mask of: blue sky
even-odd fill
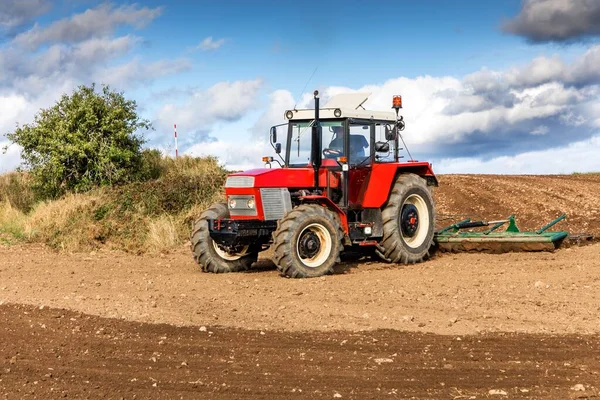
[[[350,1],[141,1],[136,3],[75,0],[9,0],[0,11],[0,132],[8,132],[18,123],[30,123],[39,108],[48,106],[80,84],[107,83],[137,100],[141,112],[157,129],[147,135],[149,146],[173,153],[172,124],[179,124],[180,152],[196,155],[215,154],[230,168],[245,168],[260,165],[260,156],[269,150],[266,141],[269,125],[283,122],[283,111],[296,103],[307,105],[310,92],[317,87],[325,97],[351,91],[370,91],[369,108],[388,109],[392,94],[401,93],[405,98],[406,141],[419,158],[431,160],[438,172],[539,173],[564,173],[600,170],[600,45],[600,2],[590,0],[422,1],[418,2]],[[19,148],[10,145],[8,153],[0,155],[0,171],[12,170],[19,162]],[[316,70],[303,95],[302,90]],[[0,146],[9,144],[0,136]],[[548,157],[560,158],[548,164]]]

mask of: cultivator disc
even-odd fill
[[[568,232],[563,231],[553,232],[547,232],[548,229],[564,219],[564,214],[534,232],[522,232],[518,228],[513,214],[507,220],[493,221],[473,221],[466,219],[446,227],[436,232],[434,239],[440,251],[463,252],[477,251],[491,253],[500,253],[516,251],[551,251],[557,249],[568,236]],[[492,226],[484,231],[463,231],[467,229],[483,227]],[[498,232],[497,229],[508,223],[505,231]]]

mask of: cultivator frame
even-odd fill
[[[508,219],[495,221],[473,221],[469,218],[445,227],[435,233],[434,239],[440,250],[453,252],[472,251],[477,251],[495,253],[501,253],[513,251],[551,251],[558,248],[569,234],[565,231],[556,231],[548,232],[547,230],[566,218],[566,214],[563,214],[534,232],[520,231],[516,223],[515,215],[510,215]],[[463,231],[461,230],[491,226],[486,231]],[[506,230],[499,232],[497,230],[508,223]]]

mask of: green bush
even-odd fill
[[[125,99],[123,93],[114,92],[107,86],[102,87],[101,93],[95,92],[95,86],[81,86],[70,95],[65,95],[52,107],[40,110],[32,124],[26,124],[17,128],[14,132],[7,134],[8,139],[22,147],[21,157],[24,161],[24,165],[30,172],[36,192],[43,198],[56,198],[68,192],[85,192],[97,186],[127,183],[138,179],[141,171],[149,176],[156,176],[156,172],[152,168],[152,161],[157,155],[151,152],[144,155],[141,148],[144,141],[139,131],[153,128],[149,122],[140,118],[136,112],[137,106],[135,101]]]

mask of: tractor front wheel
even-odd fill
[[[382,210],[383,228],[383,238],[381,245],[384,249],[383,253],[386,259],[397,263],[412,264],[420,262],[428,258],[433,244],[435,216],[433,199],[424,179],[414,174],[401,174],[397,179],[390,193],[388,201]]]
[[[252,251],[251,246],[245,246],[239,249],[235,252],[231,252],[218,245],[210,236],[208,228],[208,220],[212,219],[229,218],[229,212],[226,205],[222,203],[216,203],[201,214],[200,218],[196,221],[191,238],[191,247],[195,261],[201,265],[202,271],[207,272],[220,273],[244,271],[249,269],[252,264],[257,260],[258,255],[256,251]]]
[[[343,234],[341,225],[337,216],[325,207],[318,205],[301,205],[288,213],[278,224],[278,228],[273,234],[274,261],[282,275],[293,278],[305,278],[322,276],[333,272],[333,266],[340,260],[339,256],[343,248],[342,242]]]

